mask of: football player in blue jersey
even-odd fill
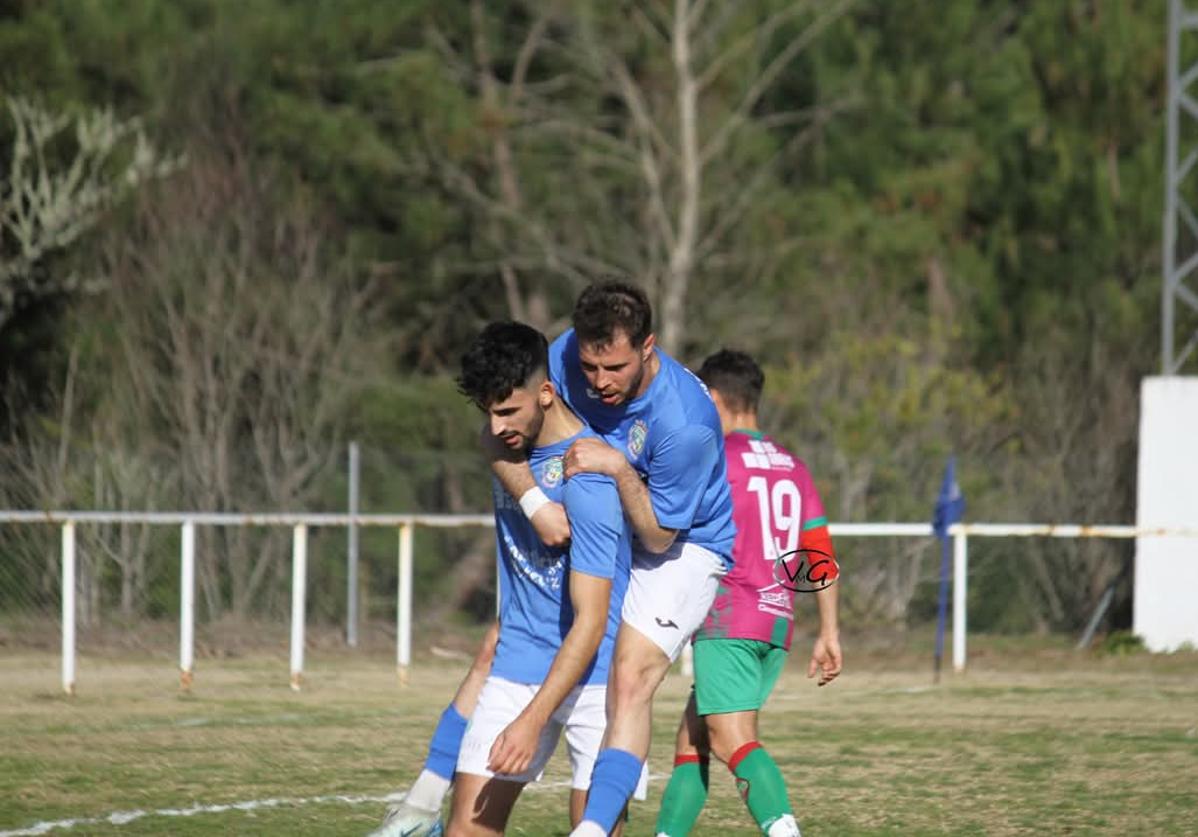
[[[642,290],[624,282],[601,282],[588,287],[576,301],[572,327],[550,346],[549,371],[558,393],[601,437],[581,439],[569,448],[564,460],[566,476],[584,472],[606,474],[616,481],[622,506],[635,534],[632,572],[609,682],[608,729],[580,834],[610,833],[634,787],[643,799],[653,694],[714,600],[719,580],[731,566],[731,549],[735,535],[718,412],[697,377],[655,346],[650,303]],[[494,653],[493,632],[484,640],[470,672],[433,733],[428,762],[401,807],[410,821],[432,822],[453,777],[446,766],[454,763],[469,713]],[[501,443],[488,429],[482,435],[497,477],[547,546],[562,546],[570,542],[571,528],[565,508],[538,485],[524,452]]]
[[[563,459],[567,478],[596,473],[615,480],[623,510],[634,533],[632,569],[608,687],[608,728],[595,766],[583,820],[575,835],[610,834],[638,782],[650,743],[652,698],[670,666],[702,622],[716,594],[719,579],[731,566],[731,549],[735,534],[719,416],[703,384],[678,362],[656,347],[649,301],[641,289],[622,282],[602,282],[586,288],[575,305],[573,327],[553,342],[549,350],[549,375],[561,398],[599,435],[573,441]],[[529,465],[501,455],[492,462],[498,479],[534,524],[542,512],[560,522],[560,513],[540,488]]]
[[[571,532],[569,548],[544,546],[515,499],[495,481],[494,496],[500,590],[500,614],[494,655],[458,747],[449,835],[501,835],[521,789],[542,772],[564,729],[573,770],[572,824],[578,824],[606,724],[606,683],[629,572],[630,540],[614,481],[606,475],[583,473],[566,479],[563,456],[574,442],[595,436],[558,396],[548,377],[547,343],[538,331],[522,324],[506,322],[488,325],[463,356],[458,386],[487,415],[489,432],[496,443],[524,454],[539,490],[563,507]],[[406,826],[395,816],[380,833],[417,833],[427,825]]]

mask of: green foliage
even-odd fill
[[[955,451],[974,519],[1128,520],[1133,506],[1138,378],[1155,368],[1160,233],[1165,4],[1146,0],[962,0],[950,3],[855,2],[790,60],[704,175],[701,217],[735,219],[700,252],[691,279],[680,356],[692,362],[725,343],[751,350],[769,367],[767,425],[811,464],[834,518],[926,520],[945,455]],[[277,201],[304,206],[353,277],[377,291],[369,329],[377,363],[346,405],[346,434],[363,442],[367,510],[477,511],[486,507],[489,482],[474,453],[477,419],[449,381],[462,346],[485,320],[520,315],[560,329],[582,282],[611,271],[656,286],[666,261],[648,205],[638,129],[612,78],[612,56],[627,66],[673,147],[677,129],[667,4],[460,2],[157,0],[52,0],[0,5],[0,88],[60,107],[113,107],[122,118],[141,117],[159,147],[221,161],[232,171],[272,174]],[[4,346],[44,357],[33,376],[47,396],[21,395],[3,417],[29,426],[49,452],[62,435],[61,393],[72,345],[81,353],[78,418],[118,417],[126,402],[103,386],[117,368],[121,318],[70,296],[15,323]],[[1075,628],[1126,557],[1115,547],[1085,546],[1061,555],[991,544],[979,551],[978,616],[996,627]],[[692,56],[700,70],[734,44],[745,47],[699,96],[700,141],[710,140],[763,70],[831,4],[708,3]],[[344,478],[328,475],[311,494],[325,507],[340,507]],[[136,211],[109,219],[108,241],[137,236]],[[922,576],[903,594],[920,609],[932,554],[912,558]],[[451,564],[467,545],[439,534],[426,544]],[[681,182],[668,154],[661,156],[668,202]],[[89,244],[68,255],[65,267],[97,260]],[[388,557],[394,546],[382,534],[372,549]],[[520,98],[512,83],[517,66],[525,73]],[[894,574],[908,557],[888,555]],[[497,84],[488,100],[484,69]]]
[[[1142,638],[1129,631],[1114,631],[1107,635],[1099,648],[1100,652],[1104,655],[1113,656],[1123,656],[1142,653],[1145,649]]]

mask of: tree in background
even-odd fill
[[[297,201],[321,221],[322,251],[346,257],[351,275],[371,279],[390,352],[353,407],[353,433],[403,468],[380,469],[370,496],[378,509],[477,510],[487,494],[469,448],[474,419],[447,382],[461,345],[486,319],[515,316],[556,332],[584,282],[611,273],[645,283],[661,315],[662,341],[686,361],[727,343],[755,352],[771,368],[771,430],[811,461],[825,495],[848,518],[926,518],[946,450],[957,450],[973,514],[992,519],[1127,520],[1132,516],[1138,378],[1155,367],[1164,22],[1160,3],[966,1],[944,4],[673,1],[608,3],[432,2],[161,0],[0,5],[0,80],[57,108],[73,101],[145,115],[151,136],[191,157],[210,153],[209,125],[236,124],[245,170],[271,173],[281,190],[266,203]],[[1127,554],[1111,546],[992,542],[975,550],[980,624],[1061,629],[1078,626]],[[100,300],[71,294],[4,331],[5,346],[40,342],[54,352],[31,378],[60,395],[72,378],[76,393],[69,423],[62,396],[30,411],[49,464],[56,463],[64,426],[77,426],[71,445],[105,437],[88,432],[92,418],[125,402],[97,397],[117,368],[111,344],[126,314],[107,291]],[[850,560],[875,572],[860,606],[885,622],[921,610],[921,551],[851,545]],[[104,219],[104,252],[124,241],[153,253],[144,215],[121,212]],[[256,508],[294,495],[250,481]],[[251,423],[271,418],[247,412],[239,439],[256,459]],[[86,310],[92,326],[81,343],[66,326]],[[96,486],[95,468],[68,483],[84,497]],[[216,340],[200,353],[238,368]],[[74,256],[99,257],[89,244],[59,257],[70,272]],[[147,438],[159,438],[170,416],[162,412]],[[443,544],[447,564],[470,549]],[[183,211],[169,234],[185,239]]]
[[[5,102],[12,127],[11,151],[7,168],[0,180],[0,329],[4,328],[23,305],[39,297],[96,288],[97,277],[82,277],[75,272],[55,272],[45,264],[49,256],[66,249],[96,225],[102,213],[149,178],[165,176],[177,163],[164,158],[148,141],[139,120],[120,121],[109,108],[74,114],[54,113],[31,101],[9,96]]]
[[[815,128],[844,103],[818,108],[780,106],[768,95],[819,35],[851,5],[766,2],[728,6],[679,0],[670,4],[653,3],[489,6],[470,4],[469,40],[433,28],[434,40],[452,77],[477,98],[482,146],[473,159],[433,145],[412,159],[411,168],[438,178],[475,211],[493,249],[511,317],[531,313],[539,326],[548,324],[543,290],[523,300],[517,287],[516,270],[522,265],[533,288],[564,280],[574,292],[598,275],[621,276],[645,283],[657,305],[659,340],[675,354],[687,345],[687,299],[700,273],[712,284],[726,284],[749,262],[738,227],[750,225],[777,205],[767,186],[777,178],[778,166],[813,137]],[[511,69],[504,78],[496,72],[497,64]]]

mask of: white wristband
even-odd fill
[[[551,502],[539,486],[535,486],[525,492],[520,499],[519,503],[527,519],[531,520],[536,513],[545,505]]]

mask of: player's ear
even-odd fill
[[[655,335],[651,333],[645,339],[641,347],[642,361],[647,362],[653,351],[655,344]]]
[[[556,395],[556,389],[552,381],[547,378],[540,384],[538,391],[538,402],[543,409],[550,407]]]

